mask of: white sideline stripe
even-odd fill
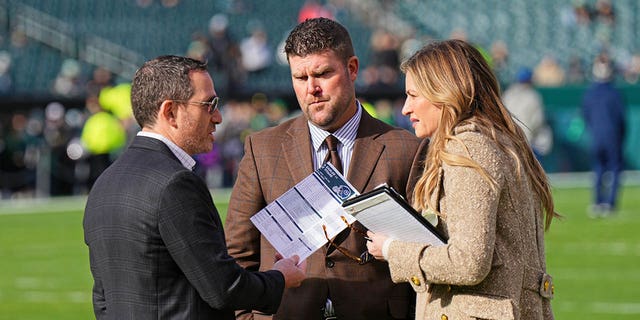
[[[627,315],[640,314],[640,303],[630,302],[582,302],[578,303],[573,301],[564,301],[563,299],[562,303],[553,304],[553,310],[562,310],[566,312],[579,311],[587,311],[593,314],[604,314]]]
[[[569,172],[565,173],[551,173],[547,175],[553,188],[568,188],[591,187],[593,183],[593,172]],[[620,182],[624,186],[640,186],[640,171],[622,171]]]
[[[554,281],[557,284],[566,281],[578,281],[582,283],[592,281],[596,281],[601,282],[605,281],[612,284],[623,283],[636,287],[640,282],[640,274],[635,270],[630,270],[628,269],[623,271],[608,269],[604,270],[592,267],[588,269],[571,267],[552,267],[550,274],[554,277]],[[563,287],[560,284],[558,290]]]
[[[616,303],[600,302],[596,302],[590,306],[594,313],[613,314],[640,314],[640,303]]]
[[[26,291],[22,293],[23,301],[34,302],[55,302],[68,301],[74,303],[81,303],[83,304],[91,301],[91,293],[82,291],[57,292],[49,291]]]
[[[43,198],[4,199],[0,200],[0,216],[5,215],[28,214],[61,213],[71,211],[83,211],[86,203],[87,195],[80,196],[66,196]],[[221,202],[227,202],[230,196],[231,188],[221,189],[210,190],[213,197],[214,203]]]
[[[581,256],[585,254],[592,254],[616,256],[640,256],[640,243],[633,243],[618,241],[603,241],[595,240],[591,241],[587,240],[582,242],[570,242],[555,244],[556,250],[566,255],[577,255]]]
[[[80,196],[68,196],[44,198],[10,199],[4,199],[0,200],[0,216],[4,215],[27,214],[54,213],[67,212],[73,210],[83,210],[86,200],[86,195]],[[565,188],[571,188],[590,187],[592,182],[592,172],[571,172],[569,173],[552,173],[548,175],[552,188],[562,189]],[[622,174],[621,183],[625,186],[640,186],[640,171],[624,171]],[[230,196],[231,188],[211,189],[214,202],[227,202]]]

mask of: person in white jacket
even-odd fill
[[[551,150],[553,142],[552,132],[546,121],[542,96],[532,84],[532,70],[526,67],[523,67],[518,70],[515,81],[504,91],[502,99],[505,106],[509,111],[524,131],[528,141],[537,157],[548,154]]]

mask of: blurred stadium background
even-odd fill
[[[560,210],[568,218],[553,227],[549,237],[549,263],[559,285],[558,298],[554,303],[559,319],[584,319],[595,313],[606,319],[637,319],[640,315],[637,267],[640,261],[639,214],[640,125],[640,2],[633,0],[539,0],[452,0],[446,1],[402,0],[281,0],[277,1],[231,0],[200,1],[188,0],[0,0],[0,271],[0,319],[84,319],[90,316],[90,278],[80,224],[84,198],[95,176],[114,159],[137,128],[131,117],[127,87],[136,68],[148,59],[165,54],[187,55],[208,60],[218,94],[223,97],[223,125],[218,129],[214,151],[197,157],[202,172],[223,212],[242,151],[242,141],[247,134],[274,124],[295,113],[297,106],[291,87],[288,66],[281,56],[283,39],[298,20],[319,15],[335,18],[349,29],[362,64],[356,91],[369,112],[388,122],[411,130],[399,111],[404,100],[402,76],[397,73],[397,64],[429,39],[463,38],[475,44],[484,53],[505,89],[522,66],[533,69],[535,88],[542,94],[547,120],[553,134],[553,148],[539,159],[552,177]],[[579,108],[582,94],[590,82],[591,61],[604,50],[612,57],[616,68],[616,82],[627,100],[627,136],[625,144],[625,171],[620,214],[608,220],[588,220],[585,209],[590,202],[588,136]]]

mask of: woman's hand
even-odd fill
[[[367,242],[367,248],[368,252],[374,256],[378,260],[385,260],[383,254],[382,250],[385,242],[388,238],[387,236],[380,234],[373,233],[372,231],[367,231],[367,235],[371,240]]]

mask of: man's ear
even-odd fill
[[[159,110],[158,117],[160,121],[174,127],[177,125],[177,120],[178,104],[171,100],[165,100],[161,105]]]
[[[351,81],[355,82],[356,80],[359,68],[359,60],[356,56],[352,56],[347,62],[347,66],[349,74]]]

